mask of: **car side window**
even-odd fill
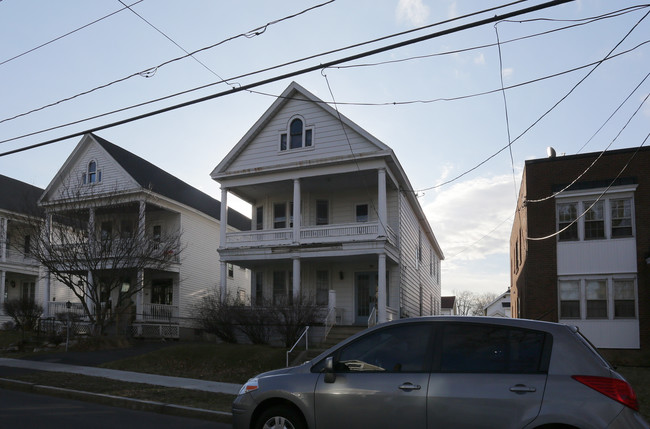
[[[426,324],[404,324],[390,327],[372,332],[362,337],[340,350],[335,360],[335,372],[424,372],[430,370],[427,357],[431,340],[431,326]]]
[[[506,326],[474,324],[450,324],[444,326],[443,331],[441,364],[439,369],[443,372],[480,373],[485,372],[492,373],[496,372],[515,373],[535,373],[543,371],[542,365],[546,335],[544,332],[524,329],[512,328]]]

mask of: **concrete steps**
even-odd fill
[[[291,365],[297,365],[312,359],[331,347],[359,332],[367,328],[363,326],[333,326],[326,340],[322,342],[318,345],[307,350],[303,350],[296,358],[292,360]]]

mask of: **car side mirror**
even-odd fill
[[[326,357],[324,371],[325,372],[324,379],[325,383],[334,383],[336,379],[336,375],[334,371],[334,360],[332,356]]]

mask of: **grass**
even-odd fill
[[[250,345],[217,344],[197,343],[184,343],[135,357],[105,364],[101,367],[113,369],[200,379],[207,380],[242,384],[256,374],[285,366],[286,353],[284,349],[266,346]]]

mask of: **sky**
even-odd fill
[[[96,131],[98,135],[138,155],[219,200],[220,188],[208,175],[293,79],[325,102],[336,101],[339,111],[393,149],[411,182],[445,256],[442,266],[442,295],[462,291],[503,293],[510,283],[509,240],[525,160],[547,157],[547,147],[554,147],[558,156],[640,146],[650,129],[649,82],[644,80],[650,71],[649,8],[628,0],[580,0],[437,37],[343,64],[284,79],[142,119]],[[0,0],[0,173],[45,189],[79,141],[80,136],[7,156],[9,151],[104,126],[125,119],[378,48],[543,3],[529,0],[469,17],[464,16],[506,4],[505,0],[321,0],[272,2],[263,0],[220,1],[116,0]],[[229,204],[250,216],[247,206],[229,197]],[[358,44],[406,32],[412,32],[354,47]],[[277,68],[269,68],[302,59],[306,60]],[[343,48],[349,49],[305,59]]]

